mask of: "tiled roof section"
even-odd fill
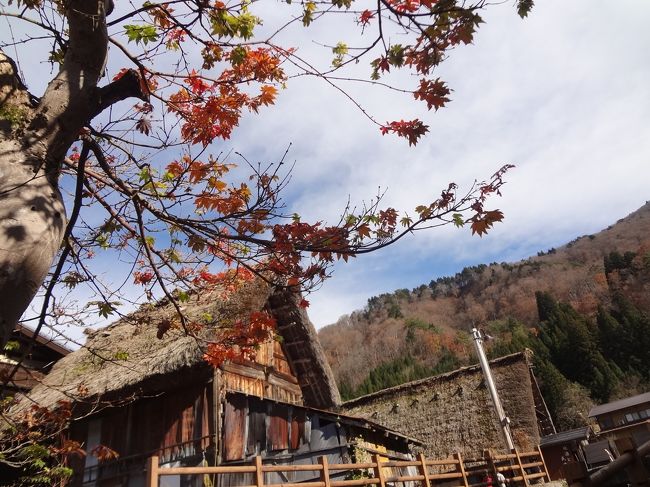
[[[589,413],[589,417],[593,417],[612,412],[625,409],[645,403],[650,403],[650,392],[645,393],[597,406],[591,409]]]
[[[577,441],[587,439],[590,435],[591,431],[591,427],[588,426],[561,432],[545,436],[540,439],[540,446],[551,446],[566,443],[572,441]]]

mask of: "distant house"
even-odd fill
[[[596,419],[600,428],[599,436],[615,442],[626,439],[632,440],[637,447],[650,440],[650,392],[641,394],[597,406],[591,409],[588,416]]]
[[[541,438],[540,443],[540,447],[543,454],[548,472],[552,480],[559,480],[565,478],[565,474],[563,470],[564,465],[575,463],[587,464],[587,460],[585,449],[588,445],[589,440],[594,436],[593,429],[589,426],[583,427],[548,435]]]
[[[34,331],[27,327],[19,324],[15,328],[4,350],[0,352],[0,383],[7,375],[11,374],[16,365],[20,362],[20,366],[6,386],[3,392],[3,396],[15,395],[19,393],[25,394],[41,381],[57,361],[69,354],[71,350],[40,334],[34,341]],[[31,344],[32,348],[28,355],[21,361],[23,353]]]
[[[390,428],[423,440],[427,457],[440,458],[458,451],[464,456],[480,455],[483,449],[491,448],[498,451],[505,448],[500,426],[479,366],[476,365],[386,389],[345,402],[341,409],[352,415],[363,416]],[[531,369],[531,352],[527,351],[506,356],[490,361],[497,388],[506,413],[509,417],[516,447],[525,450],[537,448],[541,435],[555,432]]]
[[[376,451],[394,458],[408,458],[410,439],[370,421],[328,411],[340,404],[339,393],[312,324],[299,304],[301,297],[284,290],[273,290],[264,284],[254,283],[227,299],[216,295],[193,296],[184,306],[190,320],[205,320],[222,325],[207,326],[197,339],[172,328],[159,340],[159,326],[173,317],[172,307],[164,303],[142,309],[134,314],[90,335],[85,346],[59,362],[44,381],[31,392],[30,399],[43,406],[54,406],[58,400],[73,398],[75,416],[83,418],[71,423],[70,437],[83,443],[89,454],[72,462],[76,474],[73,486],[143,486],[145,461],[155,453],[163,466],[186,466],[242,463],[259,454],[266,463],[316,463],[319,456],[326,455],[332,463],[346,463],[364,451]],[[279,340],[262,344],[254,361],[227,362],[215,370],[203,360],[203,340],[218,336],[220,327],[260,310],[265,310],[277,320]],[[121,454],[118,460],[100,461],[93,452],[99,444],[108,447]],[[175,480],[186,487],[203,484],[200,476]],[[291,474],[291,481],[308,481],[313,473],[296,471]],[[284,481],[269,473],[268,483]],[[253,480],[242,477],[236,480],[250,486]],[[237,479],[221,479],[227,486]]]

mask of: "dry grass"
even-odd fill
[[[167,302],[144,306],[134,313],[104,328],[90,333],[84,346],[58,362],[43,382],[30,393],[29,398],[41,406],[52,407],[60,400],[70,400],[82,402],[92,402],[105,395],[129,388],[151,376],[168,374],[181,368],[194,366],[201,362],[204,348],[208,341],[218,339],[220,329],[253,311],[263,309],[271,289],[258,281],[247,285],[228,299],[223,298],[220,291],[192,295],[187,303],[183,303],[183,310],[189,322],[203,322],[203,326],[196,336],[188,336],[178,324],[167,331],[161,339],[157,337],[159,324],[178,322],[176,310]],[[21,406],[29,405],[30,401],[22,401]]]

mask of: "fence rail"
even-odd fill
[[[430,487],[441,484],[451,487],[479,487],[488,485],[484,477],[484,472],[490,472],[496,487],[496,473],[500,472],[509,480],[510,486],[520,485],[529,486],[529,481],[544,478],[550,481],[542,454],[538,447],[537,451],[521,452],[515,450],[505,455],[495,455],[489,450],[485,450],[483,457],[479,459],[463,459],[459,453],[447,459],[426,459],[423,454],[415,461],[391,461],[374,454],[371,462],[360,463],[330,464],[326,456],[319,457],[317,464],[303,465],[264,465],[260,456],[254,458],[251,465],[184,467],[160,468],[158,456],[149,457],[147,464],[147,487],[158,487],[160,476],[183,475],[195,475],[252,474],[254,479],[251,485],[236,484],[240,487],[351,487],[373,485],[384,487],[388,484],[393,485],[416,481],[422,487]],[[313,472],[315,481],[299,482],[265,483],[265,473],[277,473],[282,474],[291,472]],[[345,475],[346,479],[332,478],[333,474],[338,476]]]

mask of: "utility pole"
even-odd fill
[[[505,413],[498,395],[491,371],[482,345],[483,339],[479,330],[473,327],[472,334],[476,350],[484,377],[487,386],[504,435],[507,446],[509,452],[515,448],[510,427],[510,421]]]

